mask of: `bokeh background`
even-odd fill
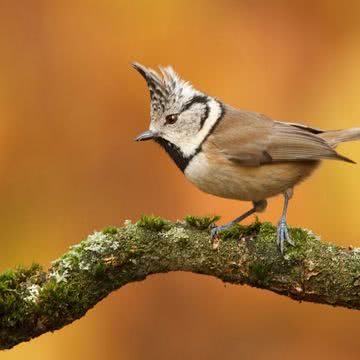
[[[263,112],[274,118],[310,124],[316,127],[333,129],[360,125],[360,1],[256,1],[220,1],[26,0],[0,0],[0,7],[0,270],[37,261],[45,266],[91,232],[110,224],[119,225],[126,219],[136,220],[142,213],[151,213],[175,220],[187,214],[221,214],[225,222],[247,209],[250,204],[220,199],[202,193],[189,184],[162,150],[153,143],[133,143],[134,135],[147,128],[149,119],[149,99],[144,80],[129,66],[134,60],[152,66],[172,64],[179,73],[200,89],[240,108]],[[0,354],[3,360],[28,359],[262,359],[359,359],[360,353],[357,336],[360,324],[360,312],[305,303],[301,304],[269,292],[246,287],[226,285],[212,278],[184,273],[151,276],[145,282],[128,285],[105,299],[80,320],[54,333],[45,335]],[[359,246],[360,167],[338,162],[326,162],[314,176],[295,191],[288,217],[290,224],[310,228],[329,242],[345,245]],[[280,214],[282,198],[274,198],[260,219],[276,222]],[[340,152],[360,162],[360,143],[342,145]]]

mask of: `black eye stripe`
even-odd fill
[[[181,112],[183,112],[189,109],[193,104],[198,103],[207,104],[208,100],[208,97],[203,95],[196,95],[198,96],[194,96],[190,101],[185,104],[181,110]]]

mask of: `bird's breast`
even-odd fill
[[[197,154],[189,163],[184,172],[189,181],[203,191],[221,197],[249,201],[257,201],[271,197],[282,193],[295,185],[311,174],[318,164],[318,162],[297,162],[277,163],[267,164],[259,166],[244,166],[218,155],[208,154],[202,151]]]

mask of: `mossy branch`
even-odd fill
[[[276,229],[272,224],[256,222],[249,226],[237,226],[221,235],[221,239],[215,242],[210,241],[208,226],[218,218],[201,218],[189,216],[184,222],[171,223],[155,217],[142,217],[137,224],[131,224],[128,220],[122,228],[110,227],[91,235],[85,240],[74,246],[58,260],[54,261],[48,271],[43,271],[39,265],[34,265],[29,268],[8,271],[0,275],[0,349],[7,349],[49,331],[54,331],[80,318],[98,302],[114,290],[128,283],[145,279],[148,275],[173,271],[189,271],[194,273],[210,275],[232,284],[245,284],[270,290],[297,300],[337,305],[360,310],[360,249],[347,249],[323,243],[308,230],[293,228],[289,231],[296,245],[286,247],[285,258],[278,253],[275,242]]]

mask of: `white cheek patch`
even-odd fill
[[[195,153],[199,147],[208,135],[212,130],[215,125],[222,115],[223,109],[220,103],[215,100],[210,98],[207,104],[209,108],[209,112],[208,116],[199,132],[191,136],[186,139],[182,139],[181,144],[181,150],[186,157],[189,157],[195,154]]]
[[[191,107],[181,114],[181,119],[184,124],[187,124],[182,129],[183,134],[186,140],[192,137],[200,130],[200,120],[206,115],[205,121],[208,116],[207,111],[208,106],[207,103],[194,103]]]

